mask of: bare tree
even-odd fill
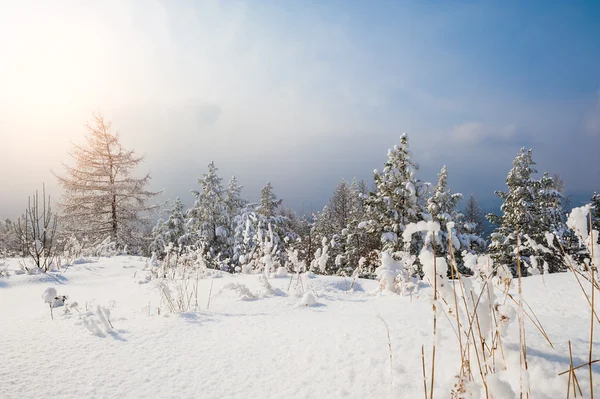
[[[35,192],[35,197],[28,197],[28,206],[23,217],[19,219],[15,227],[18,236],[20,240],[24,255],[32,259],[36,267],[45,272],[50,269],[54,255],[54,242],[57,224],[57,219],[51,210],[50,199],[49,195],[46,202],[45,185],[43,188],[42,202],[40,204],[38,191]]]
[[[100,239],[110,236],[121,246],[134,244],[139,246],[144,223],[148,220],[147,212],[158,208],[147,204],[148,200],[159,194],[146,189],[150,179],[149,173],[141,178],[134,178],[131,173],[143,161],[143,157],[134,155],[134,151],[124,149],[119,140],[119,134],[111,132],[111,123],[104,120],[102,114],[94,113],[91,124],[86,125],[88,132],[85,146],[73,144],[70,153],[75,162],[74,166],[63,165],[67,172],[63,175],[54,174],[65,191],[61,204],[64,222],[75,234],[93,239]]]

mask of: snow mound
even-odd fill
[[[280,278],[284,278],[288,276],[288,273],[286,268],[284,267],[279,267],[276,272],[275,275],[275,277]]]
[[[296,306],[301,307],[315,306],[320,305],[316,300],[314,296],[311,292],[306,292]]]
[[[310,285],[315,291],[320,292],[336,293],[343,292],[363,292],[364,290],[361,282],[357,281],[356,280],[353,284],[353,280],[341,277],[329,276],[321,276],[317,279],[311,281]]]
[[[244,301],[253,300],[257,298],[246,285],[239,283],[231,283],[224,286],[217,294],[217,297],[227,291],[232,291],[237,294],[237,299]]]
[[[79,257],[72,261],[72,264],[75,265],[85,264],[95,262],[91,259],[83,257]]]

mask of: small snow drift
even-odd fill
[[[288,276],[288,273],[286,268],[284,267],[279,267],[276,272],[275,275],[275,277],[280,278],[284,278]]]
[[[301,307],[308,307],[308,306],[312,307],[316,306],[320,306],[321,304],[317,302],[314,296],[311,292],[306,292],[296,306]]]

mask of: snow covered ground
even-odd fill
[[[274,289],[266,293],[257,275],[225,275],[200,281],[198,295],[199,311],[171,314],[155,282],[144,283],[146,259],[121,256],[71,266],[63,272],[33,275],[16,275],[18,260],[9,261],[10,277],[0,277],[0,398],[80,398],[84,397],[213,398],[422,398],[423,394],[421,347],[425,347],[427,363],[431,360],[432,324],[430,288],[424,287],[413,297],[377,292],[378,282],[362,279],[350,290],[351,281],[343,278],[318,276],[304,279],[309,296],[302,298],[288,292],[290,278],[275,278],[268,280]],[[571,273],[524,278],[524,296],[536,313],[554,345],[554,350],[534,327],[527,323],[527,341],[532,398],[566,397],[568,376],[557,374],[569,368],[568,341],[572,342],[575,365],[587,362],[590,308]],[[460,366],[456,338],[444,316],[439,319],[441,335],[437,348],[435,397],[448,398]],[[509,381],[514,392],[519,392],[519,335],[516,321],[505,343],[508,371],[498,373],[504,381]],[[48,287],[56,288],[58,295],[68,295],[67,306],[54,308],[54,320],[41,296]],[[586,370],[577,373],[582,389],[589,392]],[[385,322],[389,328],[392,350],[391,366]],[[596,390],[600,392],[600,368],[595,368]],[[67,314],[63,311],[75,300],[79,304]],[[595,342],[593,350],[600,355],[600,342]],[[237,290],[222,288],[236,283]]]

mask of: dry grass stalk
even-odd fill
[[[516,253],[517,260],[518,288],[518,312],[519,334],[520,360],[520,398],[524,398],[523,375],[523,370],[528,371],[527,355],[526,338],[524,325],[523,310],[522,285],[522,278],[520,256],[520,239],[518,230],[516,231],[517,243],[517,255]],[[530,389],[528,384],[525,395],[528,399]]]
[[[424,398],[427,399],[428,399],[427,384],[427,379],[426,375],[425,362],[424,345],[422,345],[422,372],[423,378],[424,394]]]
[[[596,282],[595,277],[595,272],[596,266],[594,263],[594,242],[593,231],[592,216],[590,212],[589,216],[590,230],[591,254],[591,265],[590,269],[592,285],[591,302],[591,310],[592,308],[590,323],[589,358],[588,356],[589,366],[590,392],[590,398],[593,399],[594,397],[593,374],[592,364],[593,358],[593,348],[594,326],[594,319],[593,315],[595,311],[595,294],[594,283]]]
[[[436,350],[437,328],[437,301],[438,297],[437,280],[437,263],[436,258],[435,247],[436,246],[432,245],[433,251],[434,278],[434,290],[433,313],[433,336],[432,357],[431,374],[430,395],[430,399],[433,399],[434,392],[435,372],[435,360]]]
[[[211,283],[209,291],[208,299],[207,304],[207,310],[208,310],[210,305],[212,293],[213,286],[214,280],[214,274],[211,279]]]
[[[393,385],[393,352],[391,343],[391,339],[389,327],[385,320],[380,316],[377,316],[383,323],[385,327],[387,336],[389,353],[390,365],[390,370],[391,382]]]
[[[577,393],[576,388],[578,388],[581,397],[583,394],[580,386],[575,372],[574,373],[572,352],[571,341],[569,341],[569,348],[570,362],[569,377],[567,394],[567,398],[571,397],[570,396],[570,390],[571,382],[572,380],[573,393],[575,398],[577,397]]]

